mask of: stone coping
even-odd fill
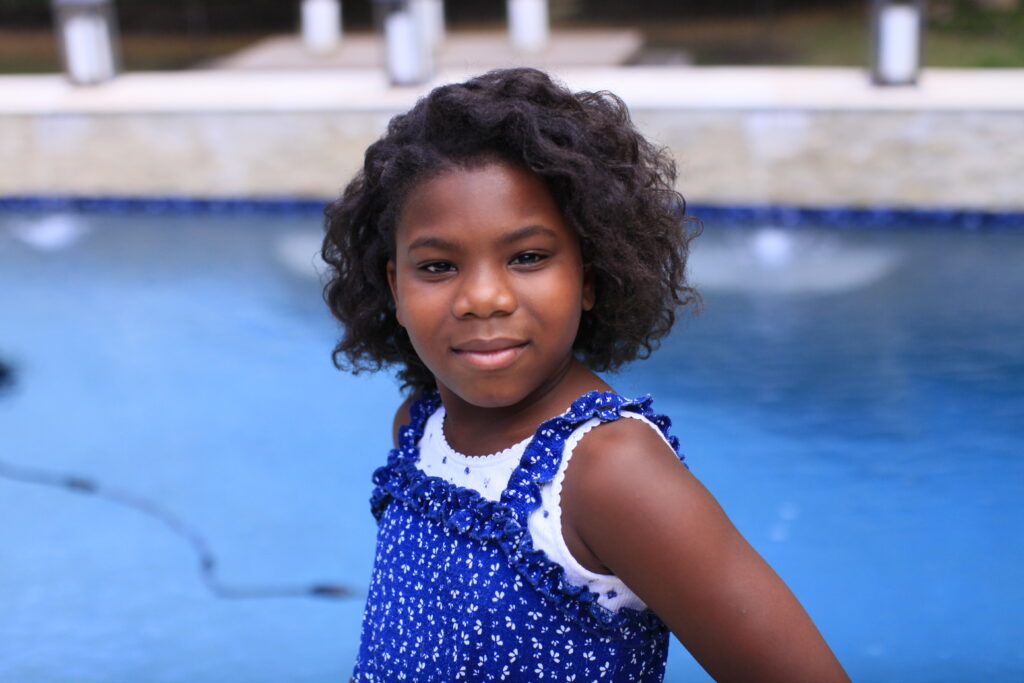
[[[552,72],[575,90],[610,90],[623,98],[632,109],[656,111],[771,110],[867,112],[876,111],[997,112],[1024,113],[1024,69],[928,69],[917,87],[872,87],[864,69],[845,68],[636,66],[631,67],[565,67]],[[477,71],[443,70],[432,83],[417,87],[391,87],[380,69],[349,68],[325,70],[271,70],[263,71],[211,70],[127,73],[104,85],[74,87],[61,75],[0,75],[0,116],[96,115],[231,112],[398,112],[406,109],[433,86],[463,80]]]

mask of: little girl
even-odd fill
[[[621,100],[608,93],[571,93],[537,70],[511,68],[436,89],[389,124],[387,133],[367,149],[363,169],[328,209],[323,256],[331,268],[324,299],[345,328],[334,361],[357,371],[395,365],[409,395],[395,415],[395,448],[375,474],[372,510],[380,529],[354,676],[355,681],[662,681],[671,630],[714,678],[723,681],[845,681],[845,673],[796,598],[731,524],[719,506],[683,464],[667,418],[654,412],[650,398],[623,398],[596,374],[648,355],[674,322],[677,307],[699,303],[684,277],[688,245],[672,160],[637,133]]]

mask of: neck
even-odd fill
[[[577,397],[592,390],[607,391],[611,389],[604,381],[574,358],[570,358],[560,371],[522,400],[508,406],[494,407],[481,407],[468,403],[440,383],[438,387],[446,412],[445,437],[451,447],[460,453],[471,455],[495,453],[531,435],[542,422],[565,411]]]

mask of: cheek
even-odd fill
[[[444,321],[444,309],[443,304],[432,290],[422,291],[418,289],[415,283],[403,283],[399,280],[399,289],[400,295],[396,304],[396,317],[399,323],[406,331],[411,341],[417,346],[436,336],[439,332],[439,327]]]
[[[571,287],[546,287],[535,300],[539,307],[538,315],[551,332],[571,341],[574,339],[578,330],[585,302],[577,282]]]

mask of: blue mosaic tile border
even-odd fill
[[[1024,230],[1024,212],[1005,212],[953,209],[863,208],[771,206],[731,206],[695,204],[687,204],[687,214],[700,218],[705,224],[746,226],[767,224],[783,227],[805,227],[822,226],[838,228],[863,229],[940,228],[967,230]]]
[[[1006,212],[952,209],[867,208],[722,205],[691,203],[687,205],[687,214],[701,218],[705,225],[728,226],[773,225],[783,227],[805,227],[822,226],[851,229],[943,228],[969,230],[1024,230],[1024,212]],[[0,196],[0,212],[41,212],[68,211],[90,213],[135,213],[149,215],[176,214],[264,214],[321,215],[328,199],[277,197],[253,199],[237,198],[34,196],[33,196]]]
[[[328,200],[289,197],[252,199],[238,198],[134,197],[39,196],[0,196],[0,211],[21,212],[48,212],[65,211],[69,212],[160,215],[167,214],[311,214],[321,215]]]

